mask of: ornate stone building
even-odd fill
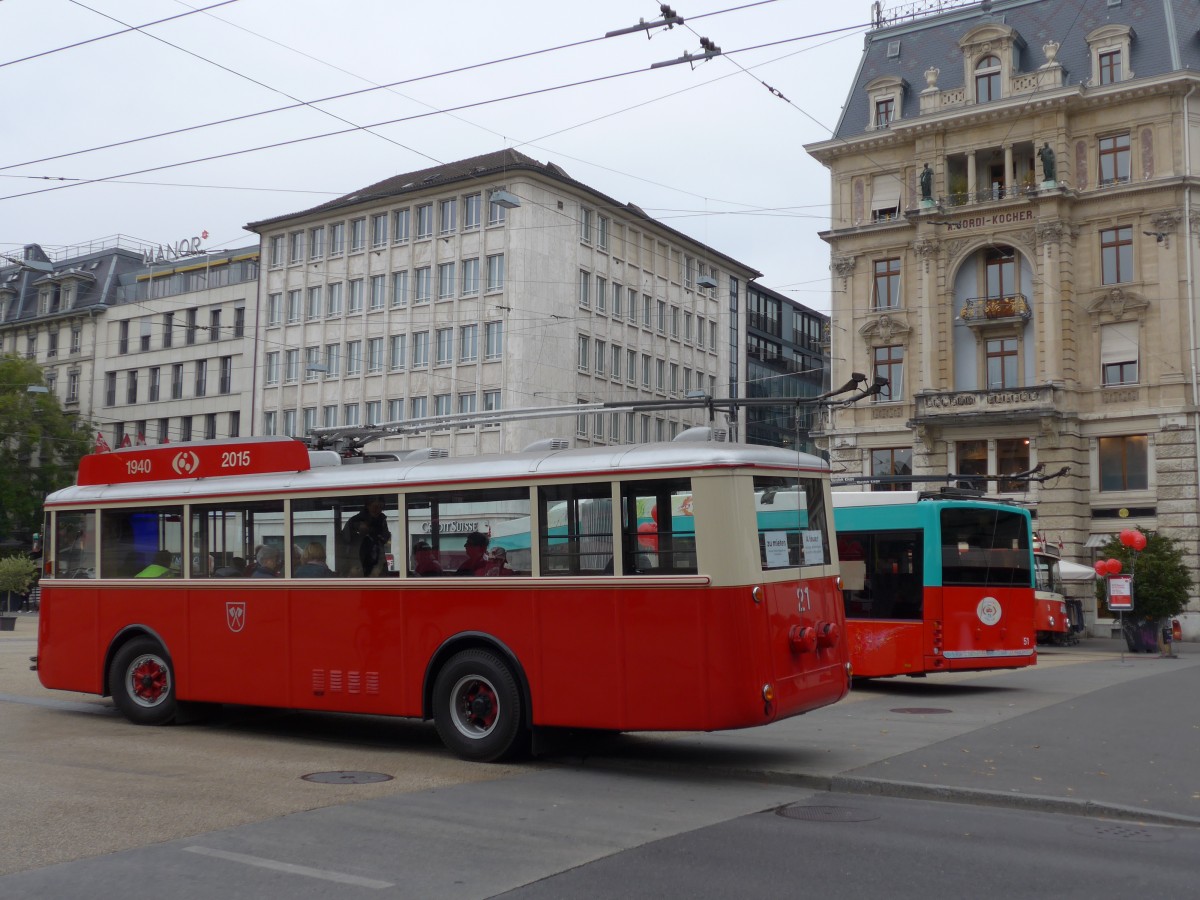
[[[1034,503],[1037,529],[1074,561],[1091,563],[1095,548],[1126,526],[1145,526],[1181,540],[1194,570],[1197,565],[1198,395],[1196,257],[1198,223],[1192,190],[1200,145],[1194,117],[1200,105],[1200,6],[1186,0],[999,0],[881,18],[866,38],[863,58],[834,137],[806,148],[831,171],[832,227],[822,235],[831,245],[834,385],[856,370],[889,379],[888,387],[872,405],[835,412],[825,432],[835,466],[856,474],[1018,474],[1039,465],[1070,474],[1040,484],[992,481],[990,491]]]

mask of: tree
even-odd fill
[[[34,583],[38,569],[37,564],[32,560],[23,556],[12,556],[0,559],[0,590],[4,595],[3,612],[10,612],[12,608],[11,594],[25,594]]]
[[[1192,579],[1183,557],[1183,552],[1176,540],[1157,533],[1138,529],[1146,538],[1145,549],[1138,551],[1128,548],[1116,537],[1100,549],[1101,557],[1121,560],[1122,574],[1133,574],[1134,610],[1122,617],[1126,637],[1132,649],[1135,642],[1130,637],[1135,631],[1146,629],[1180,614],[1187,606],[1192,586]],[[1104,579],[1097,579],[1096,588],[1098,600],[1103,603],[1106,599]]]
[[[41,369],[34,361],[8,355],[0,357],[0,537],[17,536],[26,541],[40,528],[43,501],[46,494],[73,483],[79,460],[90,448],[90,430],[77,429],[77,417],[63,411],[54,393],[30,393],[29,386],[44,386]]]

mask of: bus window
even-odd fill
[[[210,505],[192,505],[191,510],[191,532],[193,539],[192,553],[201,560],[210,559],[214,562],[213,574],[219,577],[234,577],[251,573],[259,546],[272,545],[284,549],[283,501],[232,501]],[[236,572],[239,567],[244,567],[241,573]]]
[[[761,564],[764,570],[813,565],[827,565],[831,562],[830,541],[826,523],[827,518],[822,480],[761,476],[753,478]]]
[[[621,482],[622,530],[622,543],[625,574],[696,574],[698,570],[696,555],[691,481],[687,478]]]
[[[100,578],[134,578],[155,563],[160,551],[167,551],[172,555],[165,567],[177,578],[182,571],[183,533],[182,507],[156,507],[152,508],[117,508],[103,510],[100,519],[102,556],[100,571]]]
[[[294,499],[291,504],[292,542],[304,552],[314,543],[324,550],[325,564],[341,577],[360,577],[364,575],[384,575],[393,572],[394,543],[391,534],[392,526],[398,527],[398,508],[395,494]],[[301,573],[299,577],[321,577],[309,573],[320,571],[320,567],[315,565]]]
[[[528,488],[496,488],[415,493],[406,495],[406,515],[409,534],[408,546],[412,548],[415,560],[417,546],[423,542],[429,545],[428,557],[437,561],[441,573],[426,572],[422,574],[465,575],[469,556],[466,548],[467,540],[473,533],[485,536],[490,564],[476,570],[481,574],[529,576],[532,572],[529,538],[530,497]],[[503,550],[507,560],[501,560],[497,550]]]
[[[56,515],[55,576],[65,578],[96,578],[96,567],[95,514],[91,511],[80,512],[64,511]]]
[[[923,615],[923,597],[924,591],[922,537],[919,531],[887,531],[883,532],[838,532],[839,555],[843,568],[844,598],[847,618],[862,619],[921,619]]]
[[[949,508],[941,510],[943,585],[1004,585],[1029,587],[1033,583],[1031,546],[1028,521],[1021,512],[1008,509]]]
[[[612,488],[610,482],[598,482],[542,487],[538,489],[539,516],[540,573],[547,576],[612,574],[613,548]]]

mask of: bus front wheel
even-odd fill
[[[113,658],[109,674],[109,683],[114,703],[120,712],[134,723],[144,725],[162,725],[174,720],[177,710],[172,662],[159,642],[149,637],[138,637],[126,643]]]
[[[496,654],[484,649],[471,649],[458,652],[441,669],[434,684],[434,722],[440,737],[447,748],[462,758],[474,761],[489,762],[501,760],[518,752],[526,732],[522,722],[521,693],[512,669]]]

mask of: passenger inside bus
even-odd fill
[[[323,578],[328,577],[336,577],[336,573],[327,565],[325,547],[318,541],[313,541],[308,543],[302,552],[301,564],[293,570],[293,577]]]
[[[343,528],[343,541],[348,546],[357,547],[359,570],[350,574],[368,576],[378,576],[388,574],[386,547],[391,538],[384,512],[384,503],[381,497],[371,497],[366,503],[363,510],[351,517]]]
[[[462,576],[483,576],[488,574],[488,570],[492,563],[487,554],[489,537],[481,532],[475,531],[467,536],[464,548],[467,559],[456,569],[456,574]]]
[[[435,556],[432,548],[428,542],[420,541],[414,546],[413,557],[413,573],[419,577],[434,577],[439,576],[443,573],[442,566]]]
[[[214,577],[243,577],[246,573],[246,565],[245,560],[240,557],[232,556],[227,563],[221,563],[213,566],[212,573]],[[209,554],[215,561],[215,554]]]
[[[271,545],[261,545],[256,552],[256,562],[251,577],[262,578],[279,577],[282,564],[282,553],[279,547]]]
[[[149,578],[172,577],[171,564],[173,560],[172,552],[161,548],[155,554],[151,563],[134,576],[140,578]]]

